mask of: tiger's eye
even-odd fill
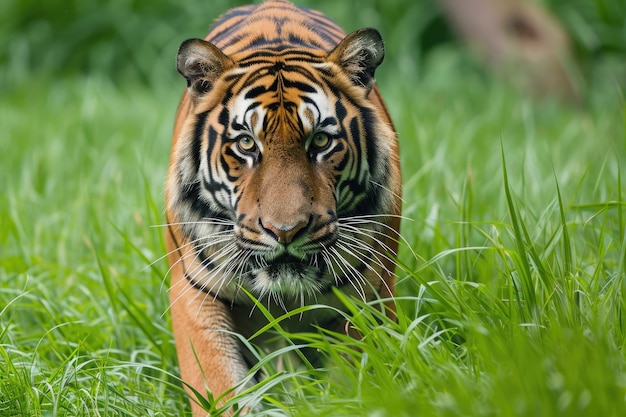
[[[256,144],[254,140],[249,136],[241,136],[238,141],[238,146],[242,151],[246,152],[250,152],[254,150],[256,146]]]
[[[318,149],[322,149],[328,146],[330,142],[330,138],[329,138],[328,134],[321,132],[315,134],[313,138],[311,143],[314,147]]]

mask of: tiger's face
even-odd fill
[[[183,235],[187,278],[198,288],[216,297],[234,300],[243,295],[238,291],[242,286],[259,298],[271,296],[283,303],[285,299],[304,301],[337,286],[349,285],[364,298],[369,286],[380,280],[387,253],[380,236],[389,233],[382,217],[394,212],[396,200],[389,175],[394,131],[378,117],[366,98],[371,88],[373,69],[383,60],[382,44],[375,34],[367,33],[329,54],[283,54],[275,51],[258,51],[252,56],[227,56],[206,41],[194,40],[184,43],[179,53],[178,68],[188,82],[188,103],[192,116],[182,122],[168,181],[168,213],[174,213],[169,222],[178,224]]]

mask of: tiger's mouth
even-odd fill
[[[281,265],[299,265],[306,264],[310,262],[310,256],[297,257],[287,252],[283,252],[283,253],[269,261],[265,261],[268,267],[273,267]]]
[[[296,257],[287,253],[284,253],[271,260],[256,259],[249,264],[250,269],[249,278],[251,289],[259,295],[270,294],[279,294],[299,297],[304,294],[313,295],[322,292],[324,288],[328,286],[327,279],[327,267],[326,262],[314,256]]]
[[[312,273],[317,277],[321,278],[326,268],[325,261],[314,260],[312,256],[296,257],[286,252],[270,260],[259,258],[254,258],[249,266],[252,268],[252,274],[257,275],[260,273],[266,273],[270,279],[288,279],[289,275],[293,279],[302,279],[304,275],[309,275]]]

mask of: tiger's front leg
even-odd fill
[[[170,293],[172,322],[181,376],[192,399],[196,395],[187,387],[190,386],[204,396],[209,392],[216,399],[224,393],[231,389],[245,377],[248,371],[248,367],[241,354],[238,340],[233,335],[233,325],[230,311],[224,303],[218,300],[206,299],[206,294],[193,287],[185,277],[182,263],[170,258],[172,264]],[[193,417],[206,416],[207,412],[195,401],[191,401]],[[227,398],[222,398],[217,405],[222,405]],[[175,251],[169,257],[175,257]]]

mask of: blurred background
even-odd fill
[[[127,82],[170,88],[175,77],[174,59],[178,45],[187,37],[203,37],[214,18],[229,8],[251,2],[246,0],[188,0],[184,1],[116,0],[101,1],[87,0],[3,0],[0,5],[0,36],[4,45],[0,50],[0,86],[6,90],[37,77],[66,78],[86,75],[111,78],[118,85]],[[443,10],[458,8],[464,1],[424,0],[301,0],[296,3],[321,10],[349,31],[372,25],[380,30],[387,44],[388,53],[387,60],[379,77],[390,75],[420,79],[430,56],[443,48],[457,48],[457,30],[453,29]],[[587,80],[594,77],[599,63],[611,61],[617,79],[623,86],[626,45],[626,6],[623,0],[545,0],[535,2],[544,6],[565,30],[569,38],[576,66],[580,68],[579,87],[583,91]],[[465,3],[493,3],[481,6],[489,10],[499,3],[508,3],[508,0],[494,0],[490,2],[474,1]],[[468,59],[460,62],[470,70],[482,68],[474,60]]]

